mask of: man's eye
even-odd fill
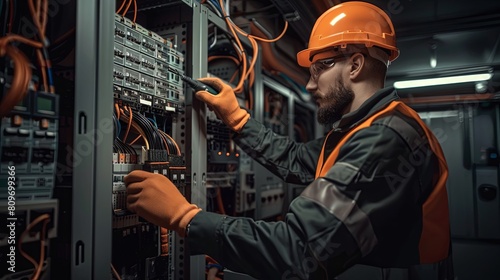
[[[334,63],[334,59],[325,59],[327,60],[323,60],[322,59],[321,64],[325,66],[330,66]]]

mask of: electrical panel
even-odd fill
[[[59,107],[58,103],[59,99],[57,94],[31,90],[27,95],[8,115],[1,120],[0,129],[2,134],[0,144],[1,161],[0,168],[0,199],[7,199],[8,173],[13,167],[16,179],[16,200],[22,201],[51,199],[55,181],[57,158],[58,128]],[[10,87],[11,76],[4,74],[3,92],[7,92]],[[5,74],[12,70],[7,68]]]
[[[170,179],[184,195],[190,196],[186,183],[186,165],[183,152],[176,142],[181,140],[171,137],[175,118],[185,111],[183,83],[178,75],[168,71],[169,66],[182,73],[184,72],[184,55],[174,48],[173,42],[127,18],[117,14],[115,18],[113,81],[115,132],[113,164],[112,207],[113,211],[112,226],[112,265],[117,277],[124,279],[183,279],[175,276],[179,267],[178,260],[183,258],[186,253],[182,248],[181,242],[174,232],[170,232],[146,221],[134,213],[128,211],[126,205],[126,187],[124,183],[124,177],[133,170],[143,170],[164,175]]]
[[[0,279],[24,279],[44,274],[49,270],[51,258],[50,244],[58,235],[58,215],[59,205],[53,194],[56,183],[59,136],[59,110],[60,94],[54,82],[48,47],[41,43],[40,35],[33,38],[27,36],[26,32],[19,34],[19,19],[38,21],[44,17],[33,19],[29,12],[28,7],[11,2],[10,9],[0,9],[6,20],[1,24],[2,56],[0,60],[0,214],[4,226],[0,230],[0,249],[3,261],[0,265]],[[43,6],[33,7],[34,12],[40,12]],[[41,25],[37,30],[38,35],[45,26]]]

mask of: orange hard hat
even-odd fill
[[[297,58],[299,66],[308,67],[311,65],[311,60],[313,55],[324,50],[335,47],[345,48],[350,44],[362,44],[368,47],[377,46],[386,50],[390,53],[388,59],[392,63],[399,55],[399,51],[396,45],[395,31],[392,23],[389,17],[383,10],[372,4],[364,2],[355,1],[351,1],[336,5],[325,12],[317,20],[310,36],[308,48],[297,53]]]

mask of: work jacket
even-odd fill
[[[248,274],[258,279],[332,279],[355,264],[364,264],[380,267],[408,267],[416,264],[437,262],[446,258],[449,251],[448,205],[445,185],[447,176],[447,168],[438,141],[425,126],[414,111],[397,101],[398,97],[392,87],[378,91],[357,110],[343,116],[326,136],[306,143],[297,143],[284,136],[277,135],[253,119],[249,120],[234,140],[244,151],[286,182],[308,185],[301,195],[293,200],[283,221],[275,222],[255,221],[249,218],[231,217],[202,211],[196,215],[190,223],[188,241],[192,254],[208,254],[229,269]]]

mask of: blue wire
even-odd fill
[[[210,1],[221,13],[222,15],[222,9],[218,2],[219,1],[213,0],[207,0]]]
[[[52,72],[51,67],[47,67],[47,70],[49,82],[49,86],[53,86],[54,85],[53,80]]]
[[[148,117],[149,120],[154,124],[157,129],[158,127],[156,122],[157,121],[153,119]]]

